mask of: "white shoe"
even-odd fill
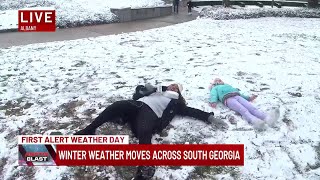
[[[274,126],[275,122],[276,123],[280,116],[280,112],[279,109],[273,109],[266,118],[265,121],[270,127]]]

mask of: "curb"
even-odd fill
[[[0,30],[0,33],[4,33],[13,32],[18,32],[18,29],[16,28],[14,29],[6,29]]]

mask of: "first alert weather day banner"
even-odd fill
[[[126,135],[111,136],[19,136],[18,142],[19,146],[19,165],[28,166],[104,166],[136,166],[140,165],[179,166],[187,165],[194,166],[244,166],[244,144],[155,144],[149,145],[129,144],[129,137]]]

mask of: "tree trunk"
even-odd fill
[[[308,7],[313,8],[317,8],[318,6],[318,1],[320,0],[308,0]]]
[[[223,6],[226,7],[230,7],[230,0],[223,0]]]

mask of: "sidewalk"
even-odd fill
[[[13,46],[24,45],[36,43],[40,43],[56,41],[71,40],[83,38],[95,37],[99,36],[124,33],[145,30],[149,29],[162,27],[185,22],[193,20],[198,16],[198,12],[193,11],[193,15],[188,15],[186,6],[179,9],[179,14],[173,14],[169,16],[162,17],[129,22],[123,23],[117,23],[101,25],[97,25],[80,27],[65,29],[57,29],[56,32],[48,33],[16,32],[0,33],[0,48],[5,48]]]

